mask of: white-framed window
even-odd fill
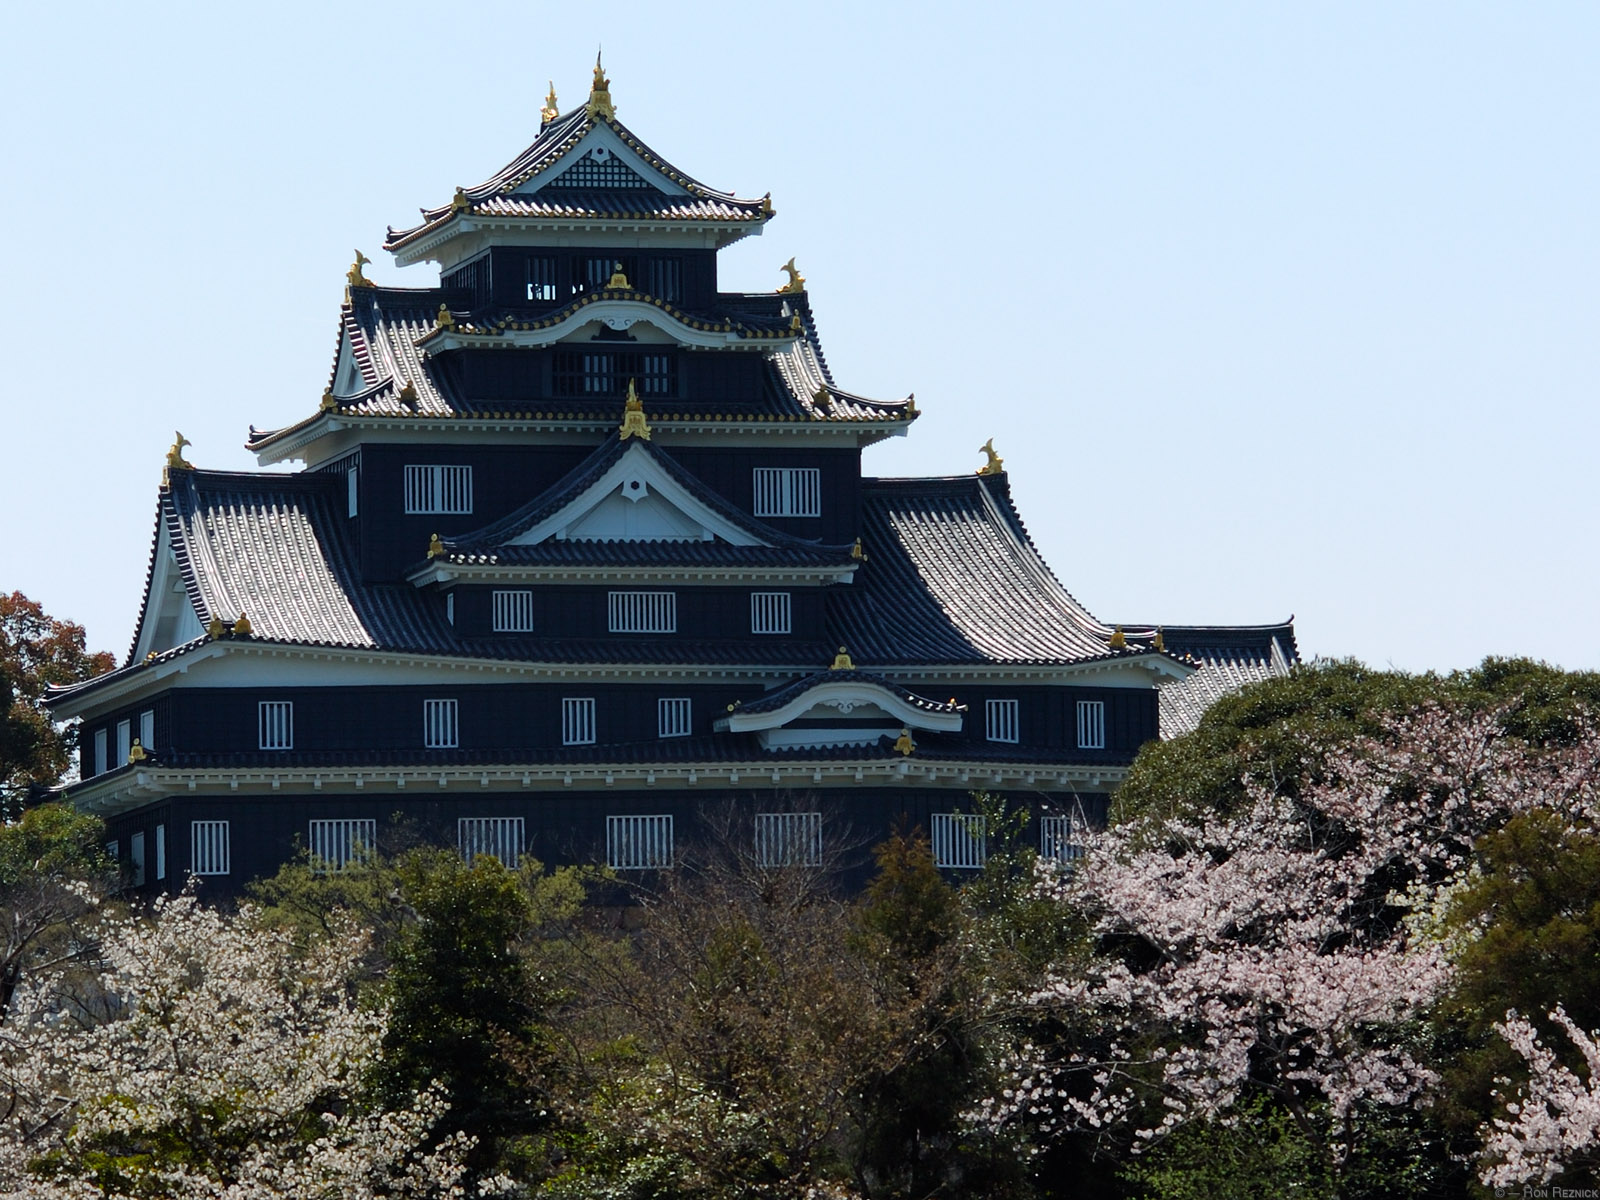
[[[472,466],[448,465],[407,465],[404,470],[404,511],[408,514],[469,514],[473,512]]]
[[[258,705],[259,748],[265,750],[287,750],[293,748],[293,703],[289,701],[261,701]]]
[[[155,861],[154,878],[158,881],[166,880],[166,847],[165,824],[158,824],[154,831],[154,855]]]
[[[225,820],[211,820],[191,822],[191,870],[194,875],[227,875],[230,871],[229,822]]]
[[[153,752],[155,737],[155,715],[153,710],[145,710],[140,713],[139,722],[139,739],[141,747],[148,753]]]
[[[498,632],[530,632],[534,630],[533,592],[525,589],[517,590],[496,590],[492,592],[493,620],[493,631]],[[453,624],[453,606],[448,610]],[[448,599],[453,604],[453,596]]]
[[[992,742],[1015,743],[1019,741],[1018,731],[1019,721],[1019,702],[1014,699],[1001,700],[991,699],[986,702],[986,739]]]
[[[757,813],[755,819],[755,848],[758,864],[763,867],[793,866],[797,865],[816,866],[822,863],[822,818],[820,812],[793,812],[789,813]]]
[[[347,516],[353,518],[358,515],[359,507],[359,480],[357,468],[353,464],[346,470],[347,482]]]
[[[986,863],[986,818],[980,814],[952,813],[931,814],[932,843],[935,865],[942,868],[963,869],[981,869]]]
[[[1105,705],[1103,701],[1087,701],[1079,700],[1077,704],[1077,747],[1084,749],[1105,749]]]
[[[524,819],[520,817],[484,817],[480,818],[459,818],[458,823],[458,850],[469,865],[478,855],[493,855],[504,866],[513,870],[518,867],[524,844]]]
[[[455,623],[455,594],[452,592],[446,594],[446,615],[448,623],[453,626]]]
[[[93,757],[95,775],[105,773],[108,768],[108,734],[106,729],[100,728],[95,731]]]
[[[692,730],[692,706],[690,697],[660,698],[658,702],[658,737],[665,738],[690,736]]]
[[[130,719],[124,719],[117,722],[116,727],[116,765],[121,766],[128,762],[131,749],[132,727]]]
[[[1040,817],[1040,858],[1063,864],[1075,861],[1083,856],[1083,842],[1087,830],[1085,822],[1078,816],[1057,815]]]
[[[820,468],[754,468],[753,477],[754,503],[753,507],[754,515],[768,517],[820,517]]]
[[[673,817],[669,814],[657,815],[607,816],[607,863],[612,869],[625,870],[663,869],[673,867]]]
[[[756,634],[790,634],[792,627],[791,593],[787,592],[751,592],[751,633]]]
[[[581,745],[594,744],[596,740],[596,701],[592,698],[564,698],[562,702],[562,731],[563,745]]]
[[[459,744],[458,700],[454,699],[426,699],[424,703],[424,748],[456,748]]]
[[[141,831],[132,834],[130,838],[130,854],[131,882],[132,886],[143,886],[146,881],[145,834]]]
[[[376,819],[335,818],[310,820],[308,824],[308,849],[315,869],[324,872],[335,872],[369,860],[375,851],[376,839]]]
[[[613,633],[642,633],[663,634],[676,632],[676,593],[661,591],[611,591],[608,596],[609,631]]]

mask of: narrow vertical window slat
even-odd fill
[[[670,814],[647,815],[607,816],[607,865],[617,870],[669,869],[673,864],[673,818]]]
[[[658,737],[665,738],[689,736],[692,731],[692,714],[690,698],[680,697],[658,699]]]
[[[820,516],[820,468],[754,468],[753,482],[754,516],[815,517]]]
[[[751,592],[751,632],[755,634],[789,634],[792,628],[792,615],[791,594],[787,592]]]
[[[293,703],[286,701],[263,701],[258,704],[259,722],[259,748],[265,750],[287,750],[293,748]]]
[[[209,820],[191,822],[191,871],[197,875],[226,875],[230,873],[229,821],[224,820],[218,821]]]
[[[456,515],[469,514],[473,511],[472,490],[472,469],[470,465],[406,465],[404,471],[404,511],[409,514],[437,514]]]
[[[533,591],[524,589],[518,590],[495,590],[492,595],[492,627],[495,632],[534,632]],[[453,607],[451,614],[453,620]]]
[[[308,848],[314,869],[323,872],[336,872],[358,863],[366,861],[375,853],[376,833],[376,819],[311,819],[308,828]]]
[[[942,868],[959,869],[981,869],[986,863],[986,820],[981,814],[937,813],[931,815],[931,832],[935,865]]]
[[[1077,701],[1078,748],[1087,749],[1105,749],[1105,705],[1103,701]]]
[[[592,698],[564,698],[562,702],[562,732],[564,745],[580,745],[593,744],[596,740],[596,701]]]
[[[459,727],[458,702],[454,699],[430,699],[424,701],[424,748],[456,748],[459,744]]]
[[[676,592],[611,591],[608,595],[608,630],[613,633],[676,633]]]
[[[822,863],[821,812],[799,812],[795,813],[757,813],[755,828],[757,863],[764,867],[794,866],[799,865],[816,866]]]
[[[166,847],[165,824],[158,824],[154,831],[154,856],[155,860],[154,877],[158,882],[166,879]]]
[[[523,817],[483,817],[479,818],[459,818],[458,823],[458,849],[464,859],[470,864],[480,855],[493,856],[506,868],[516,870],[520,864],[520,857],[525,845],[525,827]]]
[[[1019,703],[1016,699],[986,700],[986,737],[990,742],[1015,743],[1019,742]]]
[[[94,736],[94,755],[93,766],[95,775],[106,773],[108,766],[108,736],[106,728],[96,729]]]

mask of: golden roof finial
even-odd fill
[[[170,470],[194,470],[193,465],[182,456],[182,449],[193,444],[180,433],[175,431],[175,440],[166,457],[162,475],[162,484],[167,487],[170,483]]]
[[[868,556],[864,550],[862,540],[859,536],[855,541],[851,553],[851,559],[864,562],[868,560]]]
[[[623,265],[621,261],[614,261],[614,269],[605,286],[606,290],[615,289],[629,289],[631,286],[623,270]]]
[[[452,314],[447,304],[441,302],[436,317],[436,329],[445,330],[455,330],[455,322]]]
[[[354,251],[355,261],[347,273],[347,288],[369,288],[376,287],[374,283],[366,278],[363,273],[363,266],[372,263],[370,259],[358,249]]]
[[[805,277],[797,270],[794,256],[779,268],[789,275],[788,282],[777,290],[781,293],[797,293],[805,291]]]
[[[909,418],[914,418],[920,416],[920,411],[917,406],[915,400],[914,392],[908,395],[904,415]]]
[[[337,400],[332,390],[328,388],[322,395],[320,403],[319,410],[325,412],[337,409]]]
[[[841,670],[852,671],[856,669],[854,664],[845,646],[841,645],[830,668],[835,671]]]
[[[775,211],[771,201],[771,194],[769,190],[762,198],[761,203],[761,212],[763,216],[769,218],[773,216]]]
[[[213,615],[207,625],[207,634],[213,639],[217,639],[221,637],[224,631],[224,624],[220,616]]]
[[[992,437],[978,449],[987,456],[987,462],[977,470],[978,475],[995,475],[1004,473],[1003,459],[995,452]]]
[[[458,185],[450,202],[450,210],[452,214],[467,210],[471,207],[471,201],[467,196],[463,188]]]
[[[541,111],[541,128],[557,118],[559,114],[558,102],[553,82],[551,79],[548,93]]]
[[[591,118],[615,119],[615,108],[609,92],[609,81],[605,75],[601,61],[601,53],[597,51],[597,55],[591,91],[587,104],[587,109]]]
[[[140,739],[134,738],[131,743],[127,759],[127,763],[132,764],[142,762],[147,758],[147,754],[141,743]]]
[[[1127,641],[1122,626],[1118,624],[1111,635],[1108,644],[1111,649],[1123,649],[1127,647]]]
[[[419,402],[418,394],[414,385],[411,381],[407,380],[403,384],[397,397],[398,401],[412,408],[416,408]]]
[[[902,727],[900,734],[893,745],[893,749],[908,757],[916,747],[908,727]]]
[[[647,421],[641,400],[637,393],[635,381],[630,378],[627,387],[623,418],[619,428],[619,440],[625,440],[635,436],[646,441],[651,440],[651,429]]]
[[[234,622],[232,631],[235,636],[251,636],[253,632],[252,626],[247,616],[242,611]]]
[[[812,405],[821,412],[830,412],[832,405],[832,397],[825,385],[817,389],[812,398]]]
[[[427,557],[430,559],[444,555],[446,551],[439,534],[434,532],[431,536],[427,551]]]
[[[1162,628],[1158,626],[1155,632],[1153,643],[1153,648],[1160,652],[1166,652],[1166,645]]]

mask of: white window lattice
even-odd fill
[[[425,748],[456,748],[459,744],[458,700],[452,699],[430,699],[424,701],[424,736]]]
[[[341,871],[349,866],[370,860],[376,845],[376,819],[315,819],[309,821],[308,836],[308,848],[315,867],[323,871]]]
[[[1103,701],[1077,701],[1077,744],[1080,749],[1105,749],[1105,705]]]
[[[458,823],[458,850],[469,864],[480,855],[494,856],[503,866],[513,870],[518,867],[524,844],[524,819],[520,817],[486,817],[482,818],[459,818]]]
[[[751,633],[756,634],[790,634],[792,626],[791,594],[787,592],[751,592]]]
[[[794,866],[816,866],[822,863],[822,818],[820,812],[795,812],[791,813],[757,813],[755,820],[755,847],[758,864],[763,867]]]
[[[1083,843],[1087,830],[1086,822],[1076,816],[1045,816],[1040,818],[1040,857],[1046,860],[1064,864],[1075,861],[1083,856]]]
[[[473,511],[472,470],[471,466],[441,465],[406,465],[404,475],[404,511],[409,514],[469,514]]]
[[[692,731],[692,707],[690,698],[659,698],[658,703],[658,737],[665,738],[689,736]]]
[[[608,596],[609,631],[613,633],[648,633],[659,634],[676,632],[676,593],[667,592],[613,591]]]
[[[153,752],[155,737],[155,715],[154,710],[145,710],[140,713],[139,724],[139,739],[141,747],[148,753]]]
[[[230,868],[229,821],[193,821],[191,827],[191,872],[196,875],[228,875]]]
[[[102,728],[96,730],[94,736],[94,774],[98,775],[106,772],[108,768],[108,731]]]
[[[931,816],[932,842],[935,865],[942,868],[961,869],[981,869],[986,863],[986,818],[980,814],[938,813]]]
[[[562,702],[562,729],[563,745],[584,745],[596,743],[596,701],[592,698],[564,698]]]
[[[986,700],[986,738],[992,742],[1015,743],[1019,741],[1018,731],[1019,721],[1019,703],[1016,699],[1002,700]]]
[[[166,847],[165,824],[158,824],[154,831],[155,869],[154,877],[158,882],[166,879]]]
[[[673,864],[673,818],[670,814],[651,815],[607,816],[607,862],[612,869],[621,870],[669,869]]]
[[[493,631],[498,632],[531,632],[534,628],[534,596],[531,590],[495,590],[492,595],[493,614]],[[453,624],[453,606],[450,614]]]
[[[754,499],[754,515],[768,517],[820,517],[820,468],[754,468],[753,477]]]
[[[263,701],[258,704],[259,722],[259,748],[265,750],[287,750],[293,748],[293,703],[285,701]]]
[[[120,766],[128,762],[131,749],[131,720],[126,719],[116,722],[116,754],[115,765]]]
[[[346,470],[347,482],[347,516],[353,518],[358,515],[359,507],[359,482],[357,469],[353,465]]]

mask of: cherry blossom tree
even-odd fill
[[[289,934],[270,928],[250,908],[230,917],[187,896],[157,902],[153,913],[108,917],[101,935],[102,972],[86,980],[65,970],[33,975],[17,990],[0,1045],[3,1097],[0,1119],[0,1194],[48,1199],[85,1196],[264,1199],[268,1197],[437,1197],[463,1195],[465,1137],[435,1139],[434,1126],[448,1106],[445,1096],[430,1088],[385,1111],[362,1104],[362,1080],[376,1061],[388,1014],[356,1002],[348,983],[365,936],[349,924],[300,953]]]
[[[1499,1188],[1533,1182],[1544,1184],[1568,1169],[1600,1166],[1600,1035],[1583,1031],[1560,1006],[1548,1015],[1562,1027],[1586,1063],[1586,1079],[1569,1069],[1543,1044],[1533,1024],[1512,1010],[1496,1028],[1526,1063],[1531,1076],[1526,1083],[1506,1097],[1507,1118],[1494,1118],[1484,1146],[1484,1166],[1479,1178],[1486,1185]]]

